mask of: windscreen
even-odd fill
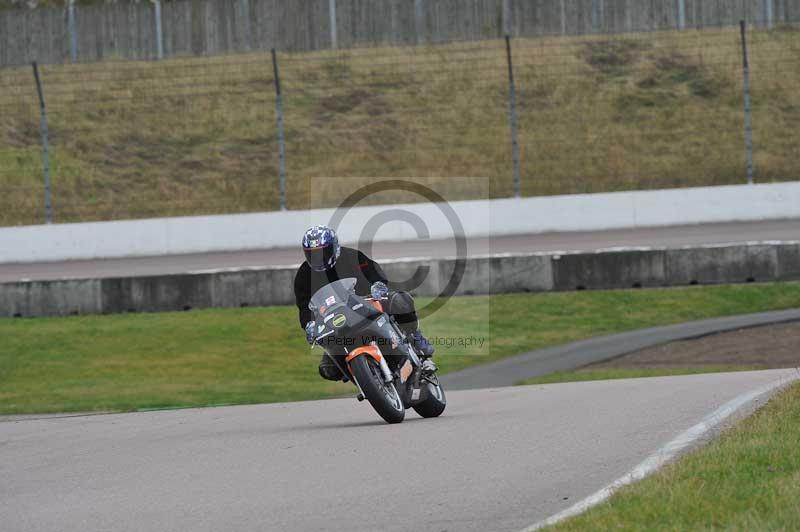
[[[356,278],[352,277],[338,280],[327,285],[319,289],[311,298],[309,305],[309,309],[317,311],[321,314],[326,314],[330,309],[345,305],[349,295],[355,293]]]

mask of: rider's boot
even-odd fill
[[[422,373],[427,374],[431,374],[437,372],[438,368],[433,361],[429,358],[423,358],[421,364],[421,369]]]
[[[421,332],[418,328],[411,336],[410,340],[412,344],[421,354],[422,363],[421,366],[423,372],[432,373],[438,369],[431,359],[434,352],[434,348]]]

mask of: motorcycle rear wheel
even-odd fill
[[[366,355],[355,357],[350,363],[350,368],[365,397],[380,416],[389,424],[398,423],[403,421],[405,414],[405,407],[393,383],[385,383],[380,367],[374,359]]]
[[[428,396],[425,401],[416,404],[412,407],[421,417],[428,418],[437,417],[442,414],[446,407],[446,399],[444,390],[439,382],[437,377],[433,376],[432,379],[437,384],[435,385],[429,382],[424,383],[427,387]]]

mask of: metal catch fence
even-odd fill
[[[0,69],[0,225],[9,225],[242,212],[334,206],[347,192],[338,178],[410,177],[444,192],[447,199],[468,199],[480,195],[455,177],[488,177],[491,197],[546,195],[794,180],[800,176],[800,27],[785,24],[772,29],[731,26],[696,30],[463,41],[441,44],[297,52],[254,52],[228,56],[170,59],[157,62],[121,61],[67,65],[36,65],[39,80],[30,66]]]

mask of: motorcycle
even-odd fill
[[[381,417],[388,423],[399,423],[403,421],[406,409],[412,408],[422,417],[437,417],[445,410],[447,398],[435,372],[423,369],[420,357],[393,317],[383,310],[387,300],[360,296],[355,293],[356,278],[344,278],[320,288],[311,298],[309,308],[315,315],[316,336],[312,349],[318,344],[340,369],[345,382],[350,381],[358,388],[358,401],[367,400]]]

